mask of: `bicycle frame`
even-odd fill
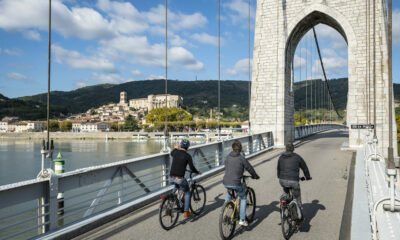
[[[238,214],[240,210],[240,199],[238,195],[237,194],[236,195],[234,190],[230,190],[234,192],[232,194],[228,192],[231,196],[232,200],[230,201],[233,202],[234,206],[233,212],[231,217],[231,221],[235,221],[239,220],[239,218]],[[242,178],[242,185],[244,189],[245,193],[247,190],[247,183],[245,179],[247,178],[246,176],[246,178]]]

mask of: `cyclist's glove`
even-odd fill
[[[253,178],[251,179],[257,179],[261,178],[257,175],[255,175],[251,177]]]

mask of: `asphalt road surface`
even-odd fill
[[[314,240],[333,239],[338,239],[340,231],[343,211],[345,202],[352,153],[339,150],[341,145],[348,137],[346,131],[331,131],[315,135],[305,140],[296,148],[295,152],[301,155],[308,165],[313,181],[301,182],[302,199],[304,210],[305,220],[299,232],[295,233],[291,239],[310,239]],[[158,208],[159,202],[145,208],[124,216],[78,237],[75,239],[161,239],[165,240],[172,239],[219,239],[218,220],[221,207],[224,202],[226,191],[221,182],[223,173],[199,183],[206,187],[207,195],[206,208],[200,216],[186,219],[181,214],[175,227],[169,231],[162,230],[158,220]],[[237,227],[234,239],[283,239],[281,231],[279,208],[279,198],[282,192],[276,174],[277,159],[282,150],[275,150],[256,157],[250,161],[261,178],[257,180],[251,180],[249,185],[255,189],[257,201],[255,219],[246,229]]]

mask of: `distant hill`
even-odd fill
[[[164,94],[164,80],[150,80],[146,81],[135,81],[116,85],[108,84],[104,84],[86,87],[67,92],[55,91],[51,92],[51,105],[66,108],[68,112],[73,113],[83,112],[93,107],[97,107],[112,102],[119,102],[120,91],[127,91],[128,99],[139,98],[144,98],[151,94]],[[217,81],[186,81],[168,80],[168,93],[180,95],[184,98],[184,105],[192,107],[212,107],[217,106],[218,97],[217,94],[218,85]],[[248,102],[248,82],[240,81],[221,81],[221,107],[229,107],[233,105],[247,106]],[[19,98],[20,100],[29,101],[33,101],[45,103],[47,98],[47,94],[38,94],[40,95],[28,96]]]
[[[294,84],[294,88],[295,92],[294,95],[295,99],[294,101],[296,110],[305,109],[311,107],[311,97],[312,97],[312,104],[314,109],[315,102],[317,103],[317,107],[321,106],[321,108],[328,108],[329,104],[327,101],[326,88],[325,82],[318,79],[317,80],[307,81],[298,82]],[[346,109],[347,104],[348,82],[348,78],[342,78],[336,79],[329,80],[328,84],[331,91],[333,100],[335,105],[338,110]],[[306,95],[307,97],[307,107],[306,104]],[[311,89],[312,91],[313,97],[311,94]],[[324,94],[323,91],[326,91]],[[317,95],[314,93],[317,92]]]
[[[119,102],[119,93],[126,90],[128,94],[128,99],[146,97],[150,94],[164,94],[164,80],[148,80],[146,81],[136,81],[120,84],[103,84],[86,87],[67,92],[61,91],[51,91],[51,116],[63,116],[69,113],[77,113],[84,112],[91,108],[96,108],[110,102]],[[204,81],[186,81],[168,80],[168,93],[175,94],[183,96],[185,106],[191,108],[209,109],[217,106],[218,98],[217,94],[218,82],[214,80]],[[46,108],[47,94],[41,94],[10,99],[0,94],[0,118],[7,116],[17,116],[23,119],[44,119],[46,116]],[[234,105],[247,108],[248,104],[248,81],[221,81],[221,107],[228,108]],[[294,83],[295,106],[296,110],[306,109],[306,83],[307,87],[308,109],[310,106],[311,96],[310,91],[312,82],[313,89],[317,88],[318,93],[323,87],[321,80],[306,81],[298,82]],[[347,78],[331,79],[329,83],[333,96],[334,101],[338,109],[342,110],[346,108],[348,87]],[[396,100],[400,99],[400,84],[394,84],[394,91]],[[317,93],[317,100],[318,104],[321,96]],[[315,93],[313,98],[315,101]]]

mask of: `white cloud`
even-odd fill
[[[169,41],[172,46],[182,46],[187,45],[187,41],[186,40],[181,38],[180,36],[176,35],[172,35],[172,37],[170,37],[170,41]]]
[[[134,76],[141,76],[142,74],[139,70],[133,69],[135,70],[131,70],[131,74]]]
[[[111,23],[115,29],[124,34],[141,33],[148,29],[149,25],[145,22],[145,18],[142,15],[131,3],[127,2],[121,2],[105,0],[99,0],[96,5],[103,11],[109,14],[111,18]]]
[[[41,40],[41,36],[39,32],[35,30],[25,30],[27,31],[23,31],[23,36],[28,39],[32,40],[36,40],[37,41]]]
[[[118,84],[126,82],[133,81],[133,79],[126,79],[115,73],[106,75],[106,74],[93,73],[92,75],[92,79],[97,82],[101,83],[105,83]]]
[[[347,44],[345,40],[341,34],[336,30],[329,26],[324,24],[320,24],[315,27],[318,39],[322,39],[322,38],[330,40],[332,44],[332,48],[336,49],[337,50],[346,51],[347,49]],[[311,29],[309,34],[313,34]],[[312,35],[312,39],[314,38]]]
[[[152,66],[161,67],[165,66],[165,44],[150,44],[146,36],[135,36],[131,37],[121,36],[120,37],[107,41],[102,42],[103,45],[102,50],[104,54],[109,55],[115,58],[128,61],[135,64],[138,63],[148,66]],[[168,49],[169,59],[169,65],[173,67],[183,67],[186,69],[199,71],[203,69],[204,67],[203,63],[197,61],[191,52],[182,47],[173,47]]]
[[[22,74],[15,72],[11,72],[6,74],[6,78],[11,80],[26,81],[31,81],[32,79],[32,78]]]
[[[66,64],[70,67],[74,69],[78,69],[91,70],[107,72],[115,72],[117,71],[113,63],[106,59],[101,57],[95,56],[85,56],[80,53],[76,51],[70,51],[56,45],[52,45],[52,51],[54,55],[54,59],[56,63],[62,64]]]
[[[294,58],[294,66],[295,70],[299,69],[300,68],[304,68],[306,66],[306,62],[305,58],[301,57],[301,59],[299,56],[295,55]]]
[[[3,54],[11,56],[21,56],[22,54],[22,50],[20,49],[15,48],[13,49],[1,49],[0,47],[0,55]]]
[[[87,86],[88,85],[84,82],[78,82],[75,84],[78,88],[82,88]]]
[[[249,59],[247,58],[245,59],[239,60],[232,69],[227,69],[226,73],[227,72],[230,76],[231,75],[235,76],[241,73],[248,73],[249,71],[249,67],[248,63]],[[250,70],[252,66],[252,61],[250,59]]]
[[[77,7],[69,8],[60,0],[52,0],[52,25],[53,29],[61,34],[65,37],[75,37],[88,40],[93,39],[100,39],[109,38],[115,36],[115,29],[113,29],[112,24],[99,13],[93,9],[84,7]],[[38,0],[34,1],[30,0],[4,0],[0,2],[0,28],[7,30],[16,30],[37,29],[46,31],[48,27],[48,0]]]
[[[148,80],[156,80],[163,79],[164,81],[165,77],[165,76],[151,74],[145,79]]]
[[[176,31],[179,30],[198,28],[205,26],[208,22],[207,18],[205,16],[198,12],[191,14],[184,14],[180,12],[176,13],[172,12],[173,11],[168,10],[168,27],[171,29]],[[157,25],[165,25],[165,5],[159,5],[155,8],[151,8],[149,12],[144,12],[143,15],[149,23]]]
[[[136,34],[148,31],[154,32],[159,34],[164,33],[165,15],[165,6],[160,5],[147,11],[140,12],[136,7],[129,2],[124,2],[105,0],[99,0],[96,5],[98,9],[104,12],[104,16],[98,11],[92,8],[84,7],[69,7],[61,0],[52,0],[52,26],[54,30],[66,37],[75,37],[87,40],[93,40],[110,39],[121,34]],[[38,40],[37,30],[47,31],[48,25],[48,0],[38,0],[34,1],[30,0],[4,0],[0,2],[0,28],[7,30],[18,30],[22,31],[24,35],[31,39]],[[169,28],[174,31],[186,30],[205,26],[208,22],[207,18],[199,12],[188,14],[168,10],[168,20]],[[27,29],[32,32],[26,32]],[[18,14],[14,13],[18,10]]]
[[[53,46],[54,59],[58,63],[66,64],[73,69],[81,69],[108,72],[116,72],[116,67],[110,59],[148,66],[164,67],[165,43],[155,43],[148,40],[144,33],[164,34],[165,14],[165,6],[161,4],[147,11],[139,11],[132,1],[97,0],[94,8],[88,7],[90,4],[75,0],[52,0],[52,29],[66,38],[72,37],[87,40],[95,40],[98,45],[96,50],[100,52],[90,57],[79,51],[68,50],[56,45]],[[25,38],[39,41],[43,30],[47,32],[48,24],[48,0],[0,0],[0,29],[8,31],[20,31]],[[174,32],[198,29],[205,26],[209,22],[203,14],[196,12],[187,14],[177,11],[168,10],[169,44],[169,66],[189,70],[199,71],[204,69],[204,64],[196,59],[194,54],[182,46],[190,47],[194,46]],[[190,33],[186,33],[190,38]]]
[[[393,44],[399,46],[400,48],[400,23],[399,25],[400,19],[400,11],[399,9],[395,9],[392,14],[393,14],[392,19],[393,17],[392,22],[396,24],[392,24],[393,42]]]
[[[223,5],[231,12],[228,14],[234,24],[236,24],[240,22],[247,23],[248,15],[248,1],[242,0],[232,0],[228,2]],[[250,11],[251,19],[254,19],[256,10],[253,6],[251,6]]]
[[[333,75],[334,76],[347,76],[347,71],[348,63],[347,58],[341,57],[343,56],[338,55],[336,51],[332,49],[321,49],[322,53],[321,53],[325,70],[328,76],[327,75],[328,78]],[[318,74],[322,74],[321,64],[320,63],[319,59],[316,59],[313,64],[313,73]]]
[[[168,50],[169,58],[172,64],[175,65],[181,65],[185,68],[189,70],[198,71],[200,71],[204,69],[204,64],[196,60],[193,54],[186,49],[182,47],[173,47]]]
[[[216,46],[218,46],[218,38],[214,36],[212,36],[206,33],[196,33],[192,35],[191,38],[199,42],[204,44],[208,44]]]

